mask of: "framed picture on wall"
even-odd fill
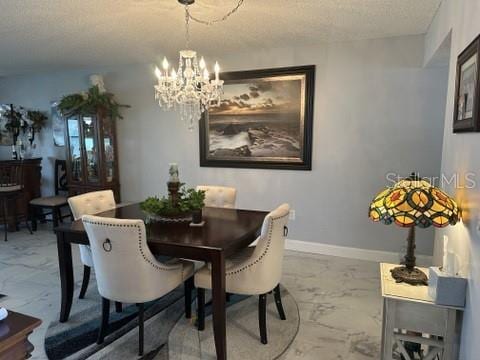
[[[204,114],[200,123],[200,166],[304,170],[311,170],[315,66],[307,66],[221,73],[221,79],[225,80],[224,95],[218,106],[210,108],[209,112]]]
[[[65,124],[63,119],[58,109],[58,101],[51,101],[51,113],[53,133],[54,145],[57,146],[65,146]]]
[[[479,86],[480,82],[480,35],[458,56],[456,74],[456,81],[454,113],[453,132],[480,132],[480,90]]]

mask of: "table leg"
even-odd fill
[[[61,303],[60,322],[65,322],[68,320],[72,303],[73,295],[74,283],[72,259],[72,251],[70,242],[67,242],[65,238],[65,234],[61,232],[57,232],[57,243],[61,288]]]
[[[456,325],[457,315],[457,310],[453,309],[448,309],[447,314],[446,333],[444,339],[444,348],[443,353],[442,360],[452,360],[458,358],[458,353],[459,347],[458,340],[456,332],[457,323]]]
[[[212,291],[213,313],[213,325],[217,359],[220,360],[226,360],[227,356],[226,339],[226,307],[225,276],[225,261],[223,252],[219,251],[212,256]]]
[[[382,315],[382,324],[381,343],[381,356],[384,356],[384,349],[386,337],[386,299],[384,298],[382,299],[383,304]]]
[[[394,330],[395,326],[394,321],[396,314],[395,315],[396,309],[396,304],[395,300],[391,299],[385,299],[385,308],[384,323],[385,321],[384,328],[384,340],[382,343],[383,352],[382,356],[382,360],[392,360],[394,340]]]

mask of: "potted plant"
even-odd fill
[[[35,133],[39,133],[44,126],[46,125],[46,121],[48,120],[47,116],[43,113],[39,111],[33,110],[35,111],[28,111],[27,114],[28,119],[30,119],[31,123],[31,124],[28,129],[28,139],[30,143],[32,146],[35,138]]]
[[[200,224],[202,221],[202,210],[205,204],[205,190],[200,190],[190,189],[186,191],[189,200],[189,204],[192,214],[192,223],[196,224]]]
[[[10,105],[8,110],[5,112],[5,116],[7,120],[7,122],[5,125],[6,130],[12,134],[14,142],[13,144],[15,145],[21,129],[24,124],[24,122],[23,117],[21,112],[16,110],[13,105]]]

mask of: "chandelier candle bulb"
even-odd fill
[[[203,56],[200,60],[199,65],[201,70],[205,69],[206,64]]]
[[[214,66],[215,74],[215,82],[218,83],[219,79],[219,75],[220,67],[217,61]]]

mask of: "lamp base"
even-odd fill
[[[425,273],[417,268],[409,269],[405,266],[400,266],[391,270],[391,276],[395,279],[397,283],[403,282],[407,283],[411,285],[428,285],[428,279]]]

